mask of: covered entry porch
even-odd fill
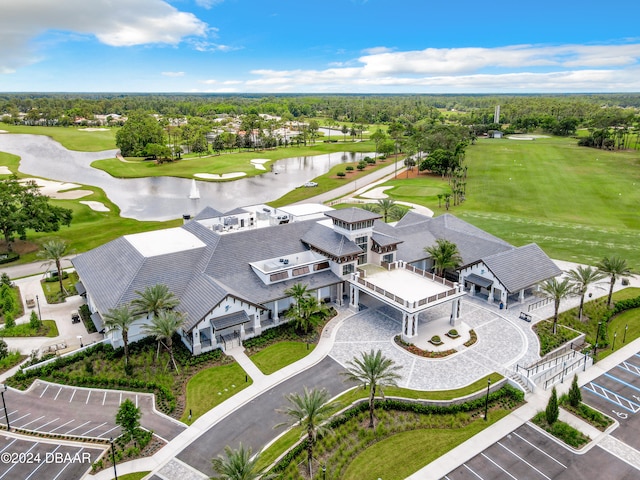
[[[382,302],[400,312],[402,316],[401,336],[404,341],[412,342],[418,335],[419,314],[433,307],[450,303],[451,307],[449,322],[452,328],[458,327],[460,312],[460,297],[466,295],[462,286],[402,262],[398,261],[390,264],[385,267],[369,264],[361,265],[349,280],[350,302],[350,308],[356,311],[360,309],[360,294],[366,294]]]

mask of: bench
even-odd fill
[[[524,312],[520,312],[519,318],[528,322],[532,322],[532,318],[530,314]]]

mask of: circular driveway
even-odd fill
[[[479,302],[462,300],[461,321],[467,324],[477,333],[478,341],[470,347],[459,347],[457,353],[438,359],[429,359],[416,356],[396,345],[392,338],[401,332],[401,313],[387,305],[372,309],[366,309],[346,319],[338,331],[330,356],[343,366],[361,352],[381,349],[384,355],[394,360],[402,369],[398,372],[402,377],[398,386],[418,390],[445,390],[463,387],[496,371],[504,375],[506,370],[522,359],[531,356],[529,349],[530,342],[520,326],[489,308],[481,306]],[[450,305],[441,305],[430,309],[421,315],[418,330],[428,321],[450,318]],[[532,347],[537,350],[537,344]]]

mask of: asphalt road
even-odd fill
[[[237,448],[240,442],[256,451],[281,434],[287,428],[273,429],[274,426],[285,421],[286,417],[277,413],[275,409],[284,408],[287,404],[284,395],[294,392],[302,393],[304,386],[311,388],[318,386],[326,387],[332,398],[350,387],[340,374],[345,369],[329,357],[327,357],[315,366],[277,385],[240,408],[211,428],[178,454],[177,458],[209,476],[215,474],[211,468],[211,459],[224,452],[224,447],[228,445],[233,448]]]

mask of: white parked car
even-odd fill
[[[304,187],[314,187],[318,186],[318,183],[316,182],[306,182],[304,185]]]

